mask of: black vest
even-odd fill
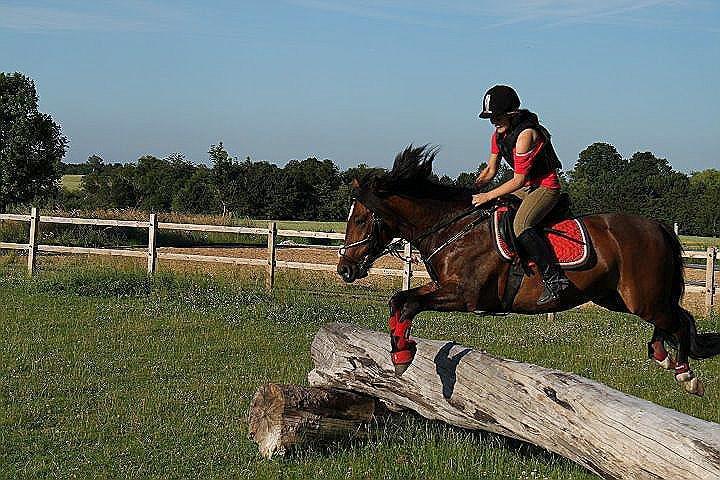
[[[500,150],[500,154],[511,167],[514,167],[513,149],[521,132],[529,128],[536,130],[545,143],[545,144],[535,158],[527,177],[531,179],[538,178],[557,169],[563,168],[550,141],[551,135],[544,127],[539,124],[537,115],[527,110],[521,110],[511,117],[511,124],[508,132],[501,136],[496,136],[497,144]]]

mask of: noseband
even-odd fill
[[[378,249],[379,241],[380,226],[383,222],[382,218],[372,212],[372,224],[369,234],[361,240],[345,245],[341,245],[338,251],[338,256],[353,264],[357,265],[361,271],[367,270],[374,261],[388,252],[388,248],[391,248],[395,242],[393,242],[377,254],[371,254],[372,251]],[[361,260],[357,261],[347,256],[346,253],[348,249],[357,247],[368,244],[367,252]]]

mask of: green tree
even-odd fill
[[[56,195],[58,191],[58,183],[61,173],[61,161],[65,154],[67,143],[67,139],[62,135],[60,125],[54,122],[51,116],[38,111],[38,95],[33,81],[28,77],[20,73],[0,73],[0,211],[4,211],[9,205],[21,203]]]
[[[225,215],[229,213],[229,207],[236,195],[237,186],[234,182],[237,172],[237,161],[231,157],[229,153],[224,147],[222,142],[210,146],[208,153],[210,162],[212,166],[212,175],[213,185],[216,192],[215,196],[220,204],[222,214]]]
[[[151,155],[147,155],[140,158],[137,163],[135,183],[139,193],[140,207],[150,211],[167,211],[171,210],[172,203],[177,193],[195,173],[196,167],[185,159],[182,154],[174,154],[165,159],[160,159]]]
[[[81,182],[86,201],[86,208],[135,208],[139,207],[140,195],[136,182],[136,166],[132,164],[105,164],[102,158],[96,155],[91,155],[87,162],[91,169],[89,173],[83,176]]]
[[[308,158],[302,161],[290,160],[283,170],[285,174],[293,179],[292,189],[294,196],[290,205],[293,209],[292,214],[295,218],[303,219],[324,220],[337,218],[339,213],[333,210],[333,201],[342,182],[338,167],[330,160],[326,159],[321,161],[315,158]]]
[[[627,203],[620,180],[626,172],[628,164],[611,144],[604,143],[594,143],[581,152],[575,167],[568,175],[569,181],[568,190],[573,206],[573,210],[578,213],[592,213],[625,211]]]
[[[217,190],[214,187],[212,180],[212,174],[211,170],[204,166],[199,166],[192,175],[176,193],[172,203],[172,211],[191,213],[215,213],[213,209],[218,205],[216,194]]]
[[[693,219],[692,226],[692,231],[686,233],[694,233],[700,235],[720,236],[720,171],[712,169],[702,171],[693,173],[689,180],[691,193],[689,196],[691,199],[691,214],[687,217]],[[681,227],[684,227],[683,222],[680,222]]]

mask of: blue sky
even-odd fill
[[[605,0],[601,2],[570,0],[441,1],[307,0],[249,1],[141,1],[0,1],[0,70],[25,72],[37,82],[42,110],[52,114],[71,141],[67,161],[80,162],[96,152],[108,161],[129,161],[147,153],[162,156],[181,151],[192,161],[206,162],[208,146],[221,140],[234,155],[283,164],[292,158],[331,158],[344,168],[361,162],[388,167],[395,153],[410,142],[441,144],[436,170],[450,175],[473,169],[488,157],[490,122],[476,118],[485,89],[499,82],[516,86],[525,106],[537,112],[551,133],[566,170],[573,166],[581,149],[598,140],[614,144],[623,155],[649,150],[670,160],[676,168],[688,171],[720,166],[720,99],[720,1]]]

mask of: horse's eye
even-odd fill
[[[365,217],[357,217],[355,220],[356,225],[361,225],[365,223],[366,219]]]

